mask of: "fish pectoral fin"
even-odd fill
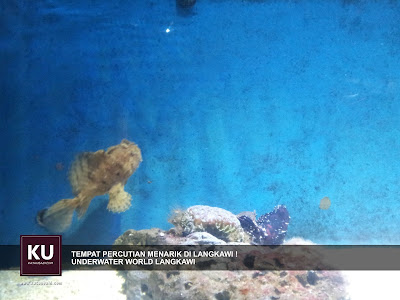
[[[74,210],[76,209],[78,201],[75,197],[74,199],[64,199],[57,202],[49,208],[39,211],[37,215],[37,222],[43,227],[54,233],[59,233],[63,232],[67,230],[71,224]]]
[[[131,205],[131,200],[132,198],[130,194],[125,191],[124,190],[124,186],[122,183],[118,183],[111,188],[109,192],[109,202],[107,208],[109,210],[113,212],[123,212],[127,210],[128,210]]]

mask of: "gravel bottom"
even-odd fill
[[[20,276],[19,270],[14,270],[10,271],[0,271],[0,299],[8,300],[9,299],[35,299],[39,300],[56,299],[103,299],[126,300],[126,296],[121,293],[122,286],[124,279],[118,275],[116,271],[64,271],[61,276],[48,276],[40,277]]]

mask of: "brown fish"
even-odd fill
[[[107,149],[107,151],[101,150],[94,152],[86,152],[79,155],[73,163],[70,171],[69,178],[75,198],[71,199],[64,199],[57,202],[49,208],[39,211],[37,215],[37,220],[40,225],[52,232],[64,232],[71,224],[74,211],[76,210],[79,219],[85,214],[93,197],[109,193],[109,200],[107,209],[113,212],[124,212],[131,206],[131,195],[123,189],[129,177],[135,172],[142,160],[141,152],[138,146],[134,143],[124,139],[119,145],[113,146]]]

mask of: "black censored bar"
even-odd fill
[[[62,248],[62,270],[108,270],[112,269],[121,270],[400,270],[400,246],[282,246],[245,246],[241,245],[183,246],[139,246],[81,245],[75,246],[65,244]],[[0,266],[2,270],[19,268],[20,259],[19,254],[19,246],[0,246],[1,261]]]

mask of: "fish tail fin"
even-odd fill
[[[85,214],[90,204],[93,197],[94,196],[90,196],[92,195],[85,197],[80,195],[76,209],[78,216],[79,219],[83,217]]]
[[[55,233],[59,233],[63,232],[67,230],[71,224],[74,211],[77,207],[80,201],[76,198],[71,199],[64,199],[57,202],[49,208],[39,211],[37,215],[37,222],[43,227],[44,227],[50,231]]]

